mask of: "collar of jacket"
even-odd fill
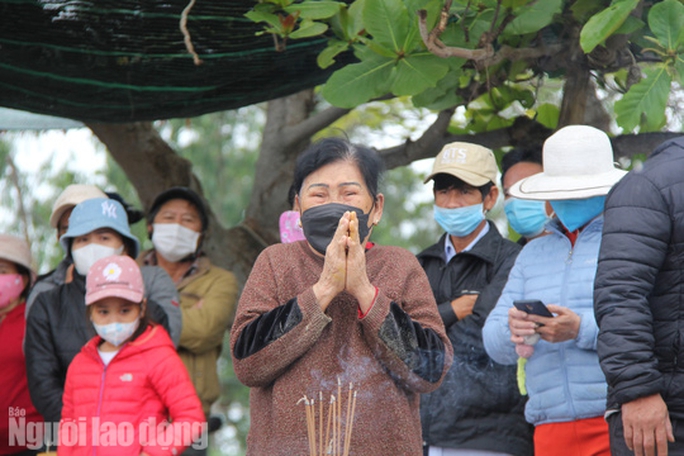
[[[603,212],[589,222],[580,232],[576,240],[578,240],[586,233],[597,231],[601,231],[603,226]],[[564,233],[563,228],[558,218],[556,217],[550,221],[544,228],[553,234],[558,235],[570,241]]]
[[[469,251],[458,253],[454,258],[461,256],[469,255],[477,257],[487,262],[491,263],[495,262],[500,243],[503,239],[492,220],[486,220],[489,225],[489,230]],[[445,233],[440,237],[439,241],[422,252],[418,254],[418,258],[427,257],[439,258],[444,263],[444,246],[445,238],[449,234]]]
[[[193,262],[191,266],[181,280],[176,286],[179,289],[200,276],[208,272],[211,266],[211,262],[207,256],[202,253]],[[138,256],[137,263],[141,266],[158,266],[155,249],[150,249],[145,251],[144,251]]]

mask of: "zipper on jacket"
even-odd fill
[[[559,346],[558,353],[563,379],[563,389],[567,399],[567,403],[569,408],[570,416],[574,418],[576,417],[576,413],[574,405],[574,400],[570,391],[568,375],[568,369],[565,363],[565,348],[561,342]],[[572,259],[575,247],[565,235],[566,241],[571,245],[565,262],[565,266],[563,276],[559,305],[569,308],[567,302],[568,278],[570,274],[572,266]],[[575,242],[576,245],[582,233],[580,235]]]
[[[101,379],[101,383],[99,393],[97,409],[96,414],[98,425],[99,423],[104,389],[107,367],[109,367],[100,360],[104,367],[102,372]],[[97,432],[98,438],[98,446],[99,444],[99,429],[92,429],[92,433],[91,437],[94,437]],[[97,452],[97,447],[93,441],[92,454],[94,456],[96,456]]]

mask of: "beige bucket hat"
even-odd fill
[[[94,185],[73,184],[66,187],[58,197],[53,206],[52,212],[49,221],[50,225],[54,228],[57,228],[58,223],[64,212],[75,207],[78,204],[86,200],[96,198],[107,198],[107,196],[104,192]]]

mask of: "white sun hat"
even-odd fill
[[[602,131],[591,126],[579,125],[570,125],[562,128],[549,137],[543,144],[543,172],[528,177],[514,184],[509,190],[512,196],[523,199],[536,200],[554,200],[583,199],[606,195],[610,190],[627,172],[615,167],[612,148],[609,137]]]

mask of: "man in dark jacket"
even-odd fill
[[[420,253],[418,258],[428,277],[449,337],[454,349],[454,363],[437,391],[421,396],[421,422],[426,455],[435,456],[465,455],[477,450],[487,455],[532,455],[532,427],[524,420],[524,399],[518,392],[515,366],[503,366],[492,361],[485,352],[482,340],[482,328],[489,313],[497,301],[521,247],[501,237],[494,224],[485,219],[485,213],[492,209],[498,198],[496,161],[491,150],[470,143],[451,143],[444,147],[435,160],[433,171],[425,181],[434,180],[435,219],[446,232],[437,243]]]
[[[635,454],[684,454],[684,319],[684,157],[684,137],[665,143],[655,150],[641,169],[630,172],[616,185],[608,196],[605,207],[605,221],[594,292],[596,317],[599,327],[597,352],[608,383],[607,410],[612,454],[618,456]]]

